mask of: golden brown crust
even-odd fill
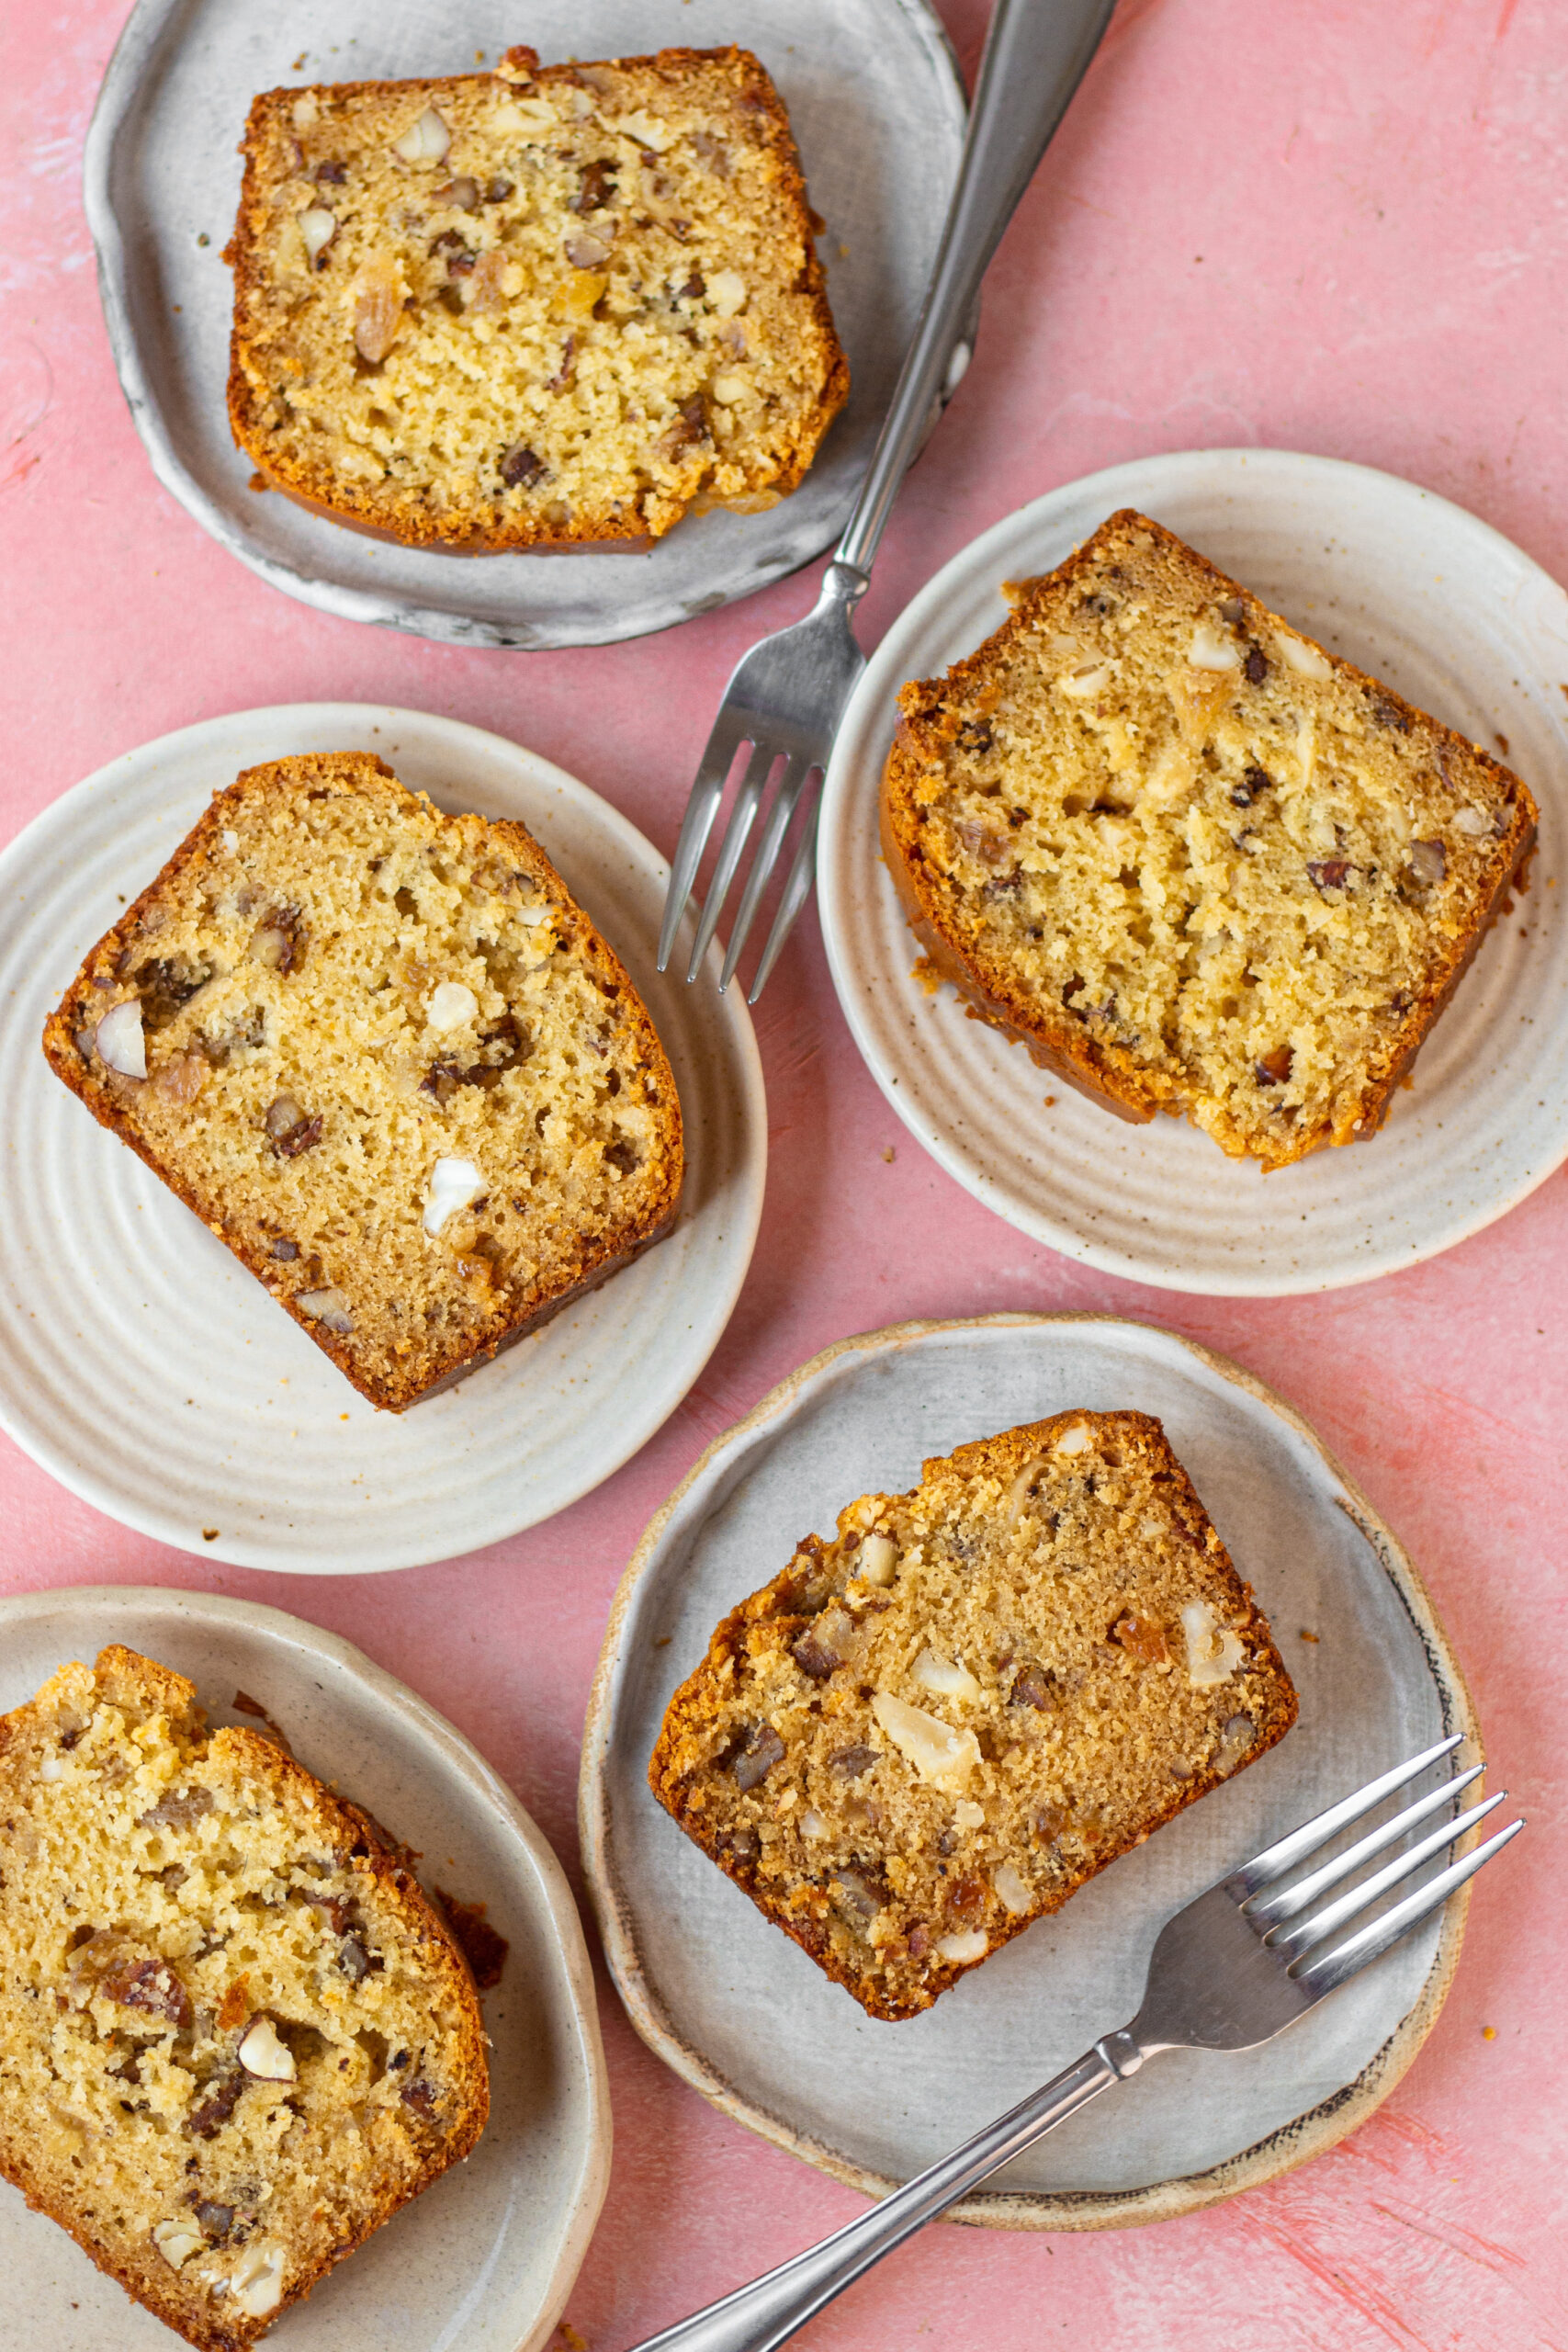
[[[379,1374],[340,1335],[300,1310],[257,1238],[226,1214],[222,1195],[200,1187],[139,1128],[135,1081],[127,1086],[79,1051],[76,1034],[103,1008],[103,990],[115,982],[122,957],[139,935],[141,918],[205,854],[248,793],[281,779],[289,791],[344,786],[384,796],[390,821],[412,798],[387,763],[373,754],[314,754],[249,770],[220,792],[164,867],[90,953],[44,1027],[43,1049],[51,1068],[100,1124],[122,1140],[239,1260],[364,1396],[380,1409],[399,1411],[466,1376],[604,1283],[669,1233],[678,1214],[683,1173],[683,1142],[678,1096],[667,1057],[629,975],[532,835],[517,821],[468,817],[442,820],[471,842],[481,838],[497,845],[553,899],[570,909],[573,949],[624,1008],[635,1030],[638,1059],[654,1075],[660,1182],[635,1229],[594,1237],[544,1290],[525,1291],[479,1341],[454,1340],[445,1357]]]
[[[360,1808],[336,1795],[265,1736],[244,1728],[223,1728],[208,1738],[192,1682],[121,1645],[100,1651],[86,1685],[85,1668],[63,1668],[25,1705],[0,1718],[0,1788],[20,1809],[33,1764],[25,1751],[51,1735],[63,1697],[73,1702],[76,1718],[96,1700],[119,1708],[135,1721],[163,1713],[195,1759],[218,1759],[225,1771],[263,1791],[314,1840],[325,1833],[396,1919],[432,1988],[432,2005],[455,2008],[460,2020],[447,2074],[457,2098],[456,2118],[439,2139],[431,2134],[416,2174],[372,2185],[331,2248],[293,2273],[278,2304],[264,2317],[223,2319],[222,2306],[196,2290],[148,2243],[144,2253],[112,2254],[95,2232],[93,2212],[40,2168],[36,2138],[0,2133],[0,2174],[72,2236],[96,2267],[199,2352],[244,2352],[344,2257],[452,2165],[470,2154],[488,2120],[490,2097],[483,2020],[471,1973],[457,1939],[412,1875],[408,1858]]]
[[[518,552],[643,552],[680,516],[660,521],[655,529],[628,533],[625,515],[573,515],[567,529],[526,510],[460,523],[429,512],[388,514],[372,491],[356,487],[330,466],[280,461],[264,419],[265,386],[243,322],[264,284],[257,253],[268,222],[266,152],[274,120],[306,94],[297,85],[259,94],[253,101],[240,151],[245,165],[236,224],[223,256],[234,271],[234,311],[226,403],[234,441],[253,460],[265,483],[315,514],[378,538],[438,552],[476,555]],[[788,495],[804,478],[829,427],[849,399],[849,369],[832,319],[812,211],[787,112],[766,70],[750,51],[731,44],[708,51],[679,46],[638,57],[603,62],[677,83],[698,67],[718,67],[734,76],[737,101],[752,114],[771,154],[773,189],[793,218],[801,238],[803,259],[795,291],[804,296],[827,357],[827,370],[813,411],[803,418],[784,464],[748,488]],[[426,105],[500,80],[508,86],[536,89],[581,85],[583,68],[578,62],[540,67],[532,50],[513,49],[498,74],[412,79],[400,83],[355,82],[331,85],[334,99],[423,98]]]
[[[872,2016],[889,2022],[918,2014],[1013,1935],[1056,1909],[1102,1868],[1240,1769],[1214,1755],[1196,1764],[1184,1780],[1151,1781],[1135,1828],[1079,1857],[1029,1908],[1010,1914],[992,1904],[986,1917],[988,1948],[979,1958],[947,1963],[927,1957],[914,1983],[864,1965],[864,1951],[834,1934],[829,1905],[762,1875],[754,1845],[737,1838],[715,1799],[715,1777],[726,1768],[715,1736],[736,1692],[790,1657],[816,1622],[802,1598],[814,1577],[827,1578],[871,1524],[885,1519],[887,1498],[862,1497],[840,1511],[835,1539],[805,1538],[787,1568],[730,1611],[712,1634],[704,1661],[672,1695],[649,1761],[648,1781],[656,1798],[687,1833],[781,1929]],[[1241,1762],[1250,1763],[1283,1737],[1297,1717],[1296,1694],[1249,1586],[1243,1583],[1158,1421],[1142,1413],[1067,1411],[963,1447],[922,1464],[922,1488],[894,1502],[915,1503],[931,1488],[951,1495],[978,1478],[1006,1496],[1077,1424],[1093,1428],[1096,1443],[1133,1454],[1154,1470],[1163,1501],[1201,1564],[1192,1570],[1252,1656],[1246,1686],[1256,1708],[1255,1736]]]
[[[1214,601],[1238,600],[1253,637],[1269,628],[1302,634],[1163,526],[1129,509],[1120,510],[1052,574],[1007,585],[1010,616],[981,647],[939,679],[909,682],[899,692],[900,720],[886,763],[879,799],[883,851],[908,919],[940,977],[956,987],[973,1014],[1025,1046],[1037,1065],[1134,1123],[1191,1110],[1190,1089],[1114,1038],[1092,1035],[1069,1012],[1027,990],[1006,956],[987,950],[977,930],[955,918],[950,892],[927,863],[921,788],[942,766],[953,740],[959,709],[994,694],[1011,655],[1049,614],[1069,610],[1078,585],[1089,585],[1103,547],[1130,529],[1149,536],[1162,560]],[[1303,1127],[1289,1140],[1226,1140],[1226,1149],[1249,1150],[1270,1170],[1293,1163],[1324,1145],[1371,1139],[1386,1117],[1395,1092],[1512,889],[1519,888],[1534,845],[1537,810],[1529,788],[1500,763],[1357,667],[1307,639],[1339,678],[1362,690],[1405,733],[1417,727],[1480,775],[1509,806],[1508,824],[1491,854],[1484,892],[1460,935],[1447,943],[1397,1026],[1380,1039],[1377,1058],[1357,1097],[1332,1120]]]

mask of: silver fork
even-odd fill
[[[1101,2037],[1085,2055],[1018,2106],[821,2244],[637,2347],[637,2352],[771,2352],[893,2248],[1107,2088],[1132,2076],[1153,2055],[1170,2049],[1242,2050],[1270,2041],[1423,1922],[1526,1825],[1518,1818],[1338,1943],[1337,1930],[1505,1801],[1506,1791],[1442,1823],[1360,1883],[1321,1902],[1375,1857],[1455,1800],[1480,1774],[1481,1765],[1451,1777],[1285,1890],[1268,1894],[1348,1826],[1461,1744],[1457,1734],[1402,1763],[1255,1856],[1190,1902],[1164,1926],[1153,1950],[1142,2007],[1127,2027]]]
[[[658,970],[665,970],[738,751],[751,747],[691,950],[687,980],[694,980],[716,930],[776,762],[784,763],[760,836],[723,965],[720,989],[728,988],[801,797],[825,773],[837,729],[865,661],[851,625],[899,485],[945,395],[954,389],[971,356],[964,334],[988,261],[1101,38],[1113,0],[997,0],[983,58],[960,170],[926,300],[863,484],[811,615],[751,649],[734,671],[697,771],[673,861],[658,950]],[[748,1001],[755,1004],[811,885],[817,816],[815,792]]]

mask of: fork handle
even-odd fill
[[[1114,2083],[1138,2070],[1146,2053],[1126,2030],[1106,2036],[1080,2059],[1006,2114],[820,2244],[636,2347],[636,2352],[772,2352],[877,2261],[997,2170]]]
[[[1101,38],[1114,0],[997,0],[978,77],[958,177],[926,300],[870,466],[833,560],[867,576],[897,492],[927,428],[939,393],[954,387],[969,355],[956,367],[957,345],[990,258]]]

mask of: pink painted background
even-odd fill
[[[286,1607],[354,1638],[449,1714],[507,1776],[575,1871],[574,1785],[582,1708],[608,1599],[644,1520],[710,1439],[803,1358],[841,1335],[899,1318],[1008,1307],[1100,1309],[1156,1320],[1239,1357],[1305,1411],[1410,1544],[1449,1623],[1480,1703],[1494,1772],[1532,1816],[1529,1838],[1481,1883],[1457,1986],[1435,2037],[1378,2118],[1314,2165],[1203,2215],[1142,2232],[1048,2239],[934,2229],[845,2298],[807,2336],[823,2352],[1018,2352],[1078,2339],[1145,2352],[1568,2346],[1561,1945],[1568,1934],[1562,1831],[1568,1176],[1560,1173],[1503,1223],[1437,1262],[1337,1296],[1230,1304],[1137,1289],[1032,1246],[968,1199],[897,1129],[847,1038],[808,916],[759,1012],[773,1153],[762,1239],[733,1324],[695,1391],[643,1454],[572,1511],[486,1554],[367,1583],[247,1575],[164,1549],[95,1515],[0,1440],[0,1591],[112,1579],[210,1587]],[[1568,577],[1567,17],[1560,0],[1128,0],[994,266],[976,363],[902,497],[860,626],[868,647],[936,567],[996,518],[1063,481],[1146,451],[1248,442],[1332,454],[1393,469],[1467,505]],[[585,778],[669,851],[711,709],[740,650],[809,604],[807,578],[641,645],[547,656],[452,650],[328,618],[275,594],[217,548],[153,481],[119,395],[102,328],[78,190],[81,140],[125,0],[28,0],[7,11],[0,71],[0,513],[5,579],[0,840],[116,752],[208,715],[265,702],[344,697],[420,705],[513,735]],[[851,2216],[859,2200],[717,2117],[647,2053],[602,1990],[617,2131],[613,2188],[568,2314],[591,2352],[620,2349]],[[967,70],[978,53],[982,0],[941,0]],[[720,38],[720,0],[705,0],[703,35]]]

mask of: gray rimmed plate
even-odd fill
[[[678,0],[535,0],[523,17],[506,0],[475,0],[457,16],[428,0],[338,0],[327,17],[314,0],[140,0],[125,27],[104,83],[85,148],[85,194],[110,344],[131,411],[158,477],[218,541],[284,592],[333,613],[454,642],[540,649],[615,641],[655,631],[750,594],[814,559],[836,538],[865,467],[924,294],[961,153],[966,115],[963,86],[937,14],[922,0],[728,0],[720,22],[701,21]],[[242,172],[236,151],[252,96],[275,85],[462,73],[525,37],[546,62],[729,40],[753,49],[772,74],[790,111],[814,206],[829,224],[820,243],[836,323],[852,368],[852,395],[800,490],[765,515],[689,518],[649,554],[461,558],[385,544],[310,514],[285,497],[250,490],[251,464],[231,444],[225,407],[231,288],[220,254],[235,218]]]
[[[421,1876],[465,1901],[480,1901],[510,1948],[500,1983],[482,2002],[491,2048],[491,2117],[475,2152],[406,2208],[280,2322],[276,2341],[295,2352],[535,2352],[551,2335],[587,2246],[608,2182],[611,2120],[590,1966],[573,1899],[555,1855],[513,1795],[470,1744],[419,1697],[344,1641],[270,1608],[198,1594],[128,1587],[63,1589],[0,1601],[0,1713],[25,1702],[59,1664],[119,1641],[190,1677],[215,1722],[239,1722],[231,1701],[242,1690],[274,1716],[302,1763],[368,1809],[426,1858]],[[166,2352],[174,2338],[15,2189],[0,2182],[0,2270],[13,2284],[0,2302],[0,2352]]]
[[[610,1966],[633,2023],[653,2049],[725,2113],[852,2186],[875,2194],[936,2159],[1135,2011],[1155,1933],[1171,1913],[1248,1853],[1409,1753],[1454,1730],[1476,1761],[1474,1717],[1460,1670],[1409,1555],[1297,1415],[1243,1368],[1171,1334],[1105,1317],[1000,1315],[964,1321],[912,1323],[840,1342],[793,1374],[713,1446],[647,1529],[615,1599],[590,1703],[579,1799],[584,1860]],[[721,1616],[784,1564],[787,1546],[863,1491],[908,1489],[926,1455],[1073,1407],[1139,1408],[1159,1416],[1241,1572],[1254,1586],[1302,1698],[1300,1721],[1282,1745],[1105,1871],[1055,1916],[1038,1922],[919,2018],[895,2026],[868,2019],[694,1847],[650,1797],[645,1770],[664,1709]],[[1165,2219],[1262,2183],[1332,2144],[1386,2098],[1435,2023],[1458,1959],[1464,1899],[1278,2041],[1252,2052],[1173,2054],[1055,2133],[954,2211],[957,2218],[1010,2228],[1089,2229]]]

